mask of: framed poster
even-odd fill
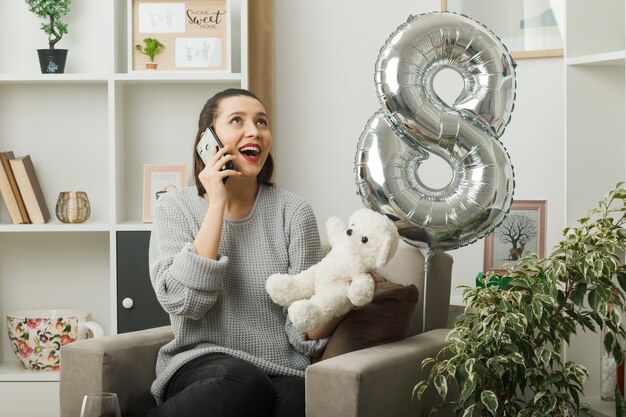
[[[485,237],[485,244],[483,272],[498,270],[513,265],[516,260],[530,253],[536,253],[541,257],[545,257],[546,200],[514,200],[510,211],[500,225],[489,235]]]
[[[132,17],[129,21],[129,72],[146,70],[145,63],[151,60],[137,49],[136,45],[145,46],[144,39],[148,38],[157,39],[165,48],[154,59],[158,64],[158,71],[198,70],[221,71],[230,72],[231,66],[230,59],[231,42],[230,35],[230,0],[129,0],[129,12]]]
[[[484,25],[498,36],[515,59],[526,58],[563,56],[564,38],[564,12],[565,0],[519,0],[513,1],[491,0],[441,0],[441,9],[462,14],[472,18]]]
[[[143,223],[151,223],[153,219],[153,208],[156,202],[163,193],[181,188],[187,185],[187,165],[166,165],[144,164],[143,215]]]

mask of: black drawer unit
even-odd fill
[[[158,302],[150,281],[148,262],[148,251],[150,235],[150,231],[118,231],[116,236],[117,240],[117,325],[118,333],[122,333],[156,327],[170,324],[169,317]]]

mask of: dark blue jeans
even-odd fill
[[[305,393],[304,378],[284,376],[269,376],[255,366],[243,360],[219,353],[211,353],[188,362],[175,373],[168,385],[163,404],[143,416],[150,417],[305,417]]]

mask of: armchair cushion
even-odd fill
[[[406,334],[419,298],[419,293],[416,285],[407,285],[397,284],[386,280],[377,273],[372,273],[376,282],[375,293],[372,302],[362,308],[353,310],[347,315],[337,327],[330,339],[328,344],[321,358],[323,360],[349,352],[390,342],[403,338]]]

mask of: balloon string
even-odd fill
[[[423,296],[423,300],[424,300],[423,304],[422,325],[422,332],[426,332],[426,318],[428,297],[427,297],[429,273],[430,261],[433,255],[433,251],[429,248],[423,249],[419,248],[421,252],[424,257],[424,275]]]

